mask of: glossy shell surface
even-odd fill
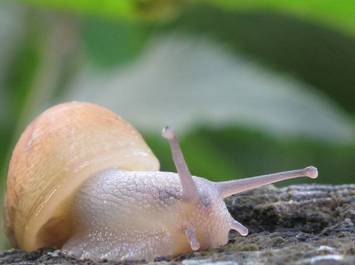
[[[10,163],[8,174],[6,202],[5,222],[8,233],[14,244],[28,251],[45,246],[53,246],[60,247],[70,235],[73,221],[70,215],[70,211],[74,194],[85,180],[101,171],[112,168],[139,171],[159,171],[159,163],[141,136],[130,124],[114,113],[105,108],[89,103],[71,102],[61,104],[48,109],[35,119],[24,131],[14,149]]]

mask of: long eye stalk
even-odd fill
[[[318,174],[317,168],[310,166],[303,169],[294,170],[259,176],[243,179],[214,183],[221,197],[225,198],[229,196],[250,190],[266,185],[285,180],[302,177],[317,178]],[[200,200],[197,188],[185,160],[174,131],[168,127],[165,127],[162,132],[162,136],[168,140],[173,158],[180,180],[183,190],[183,199],[188,202]],[[186,236],[191,246],[192,250],[199,250],[200,245],[196,237],[195,231],[193,227],[189,227],[185,231]],[[231,218],[230,221],[230,228],[239,232],[242,236],[246,236],[248,233],[248,229],[237,221]]]
[[[181,183],[183,190],[183,196],[184,200],[189,201],[195,201],[199,200],[198,190],[195,183],[192,178],[192,176],[186,163],[182,152],[176,136],[173,130],[169,127],[165,127],[162,132],[162,136],[168,140],[170,147],[174,163],[178,174],[180,178]]]
[[[236,194],[257,188],[266,185],[285,180],[289,179],[293,179],[301,177],[317,178],[318,174],[318,169],[312,166],[310,166],[303,169],[294,170],[265,175],[243,179],[227,181],[215,183],[220,194],[224,198],[228,197],[234,194]]]

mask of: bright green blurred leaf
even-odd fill
[[[117,16],[122,16],[126,17],[131,15],[134,9],[133,1],[129,1],[123,0],[124,1],[110,0],[77,0],[73,1],[69,0],[23,0],[19,2],[46,7],[52,8],[69,11],[84,13],[88,13],[100,15],[112,17]]]
[[[53,8],[65,11],[104,16],[109,17],[124,17],[129,19],[142,17],[152,19],[159,19],[174,16],[179,9],[187,1],[165,0],[77,0],[73,1],[69,0],[20,0],[20,2],[38,6]]]
[[[292,14],[297,16],[302,17],[316,21],[355,35],[355,1],[349,0],[340,1],[332,0],[297,0],[293,1],[285,0],[204,0],[218,6],[234,10],[262,10],[275,11],[288,14]]]
[[[327,0],[300,0],[296,1],[278,0],[196,0],[194,1],[154,0],[79,0],[75,1],[65,0],[20,0],[20,2],[47,7],[77,12],[106,16],[113,17],[125,17],[129,18],[140,17],[160,18],[175,14],[183,5],[188,6],[192,3],[207,3],[216,5],[220,7],[238,11],[243,10],[264,10],[280,12],[310,19],[330,26],[355,35],[355,1],[347,0],[343,1]]]

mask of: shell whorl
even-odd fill
[[[71,102],[61,104],[48,109],[35,119],[24,131],[14,149],[10,163],[8,173],[5,220],[8,233],[16,245],[26,250],[33,250],[45,246],[61,246],[71,232],[71,222],[69,214],[73,196],[80,185],[88,178],[96,173],[106,169],[119,168],[123,170],[148,171],[159,171],[159,163],[141,136],[130,124],[114,113],[102,107],[89,103]]]

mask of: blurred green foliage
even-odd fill
[[[349,84],[355,83],[355,76],[354,71],[355,59],[354,38],[336,31],[297,17],[263,10],[234,13],[230,11],[224,11],[206,7],[191,9],[183,14],[179,21],[175,22],[175,28],[191,32],[195,34],[205,34],[224,43],[228,47],[235,51],[243,51],[262,63],[278,71],[291,73],[296,77],[320,89],[349,111],[355,113],[354,97],[349,97]]]
[[[193,2],[190,0],[126,0],[122,1],[110,0],[80,0],[76,1],[64,0],[52,0],[48,1],[44,0],[23,0],[22,2],[36,6],[54,8],[60,10],[91,15],[103,16],[111,18],[121,17],[132,20],[144,18],[145,19],[164,19],[175,15],[178,10],[187,2]]]
[[[317,165],[320,171],[320,177],[317,181],[330,184],[339,183],[354,183],[354,176],[350,174],[355,171],[355,166],[354,162],[355,152],[355,144],[349,145],[341,145],[321,142],[313,139],[295,138],[280,139],[264,133],[235,126],[231,126],[220,129],[214,129],[204,126],[196,128],[183,138],[181,142],[185,155],[187,161],[193,173],[217,181],[223,179],[235,179],[237,176],[242,177],[265,174],[267,172],[272,172],[283,171],[292,168],[299,168],[309,164]],[[147,141],[159,158],[162,164],[162,170],[173,171],[175,166],[172,164],[168,147],[160,138],[155,135],[147,137]],[[280,183],[279,185],[287,185],[297,183],[314,182],[314,180],[299,179]]]
[[[233,10],[259,10],[274,11],[285,14],[294,15],[304,19],[312,20],[331,28],[336,28],[347,33],[355,34],[354,2],[350,0],[341,1],[325,0],[301,0],[297,1],[277,0],[207,0],[210,2],[219,6]]]
[[[44,108],[67,99],[76,99],[69,96],[77,74],[88,65],[94,69],[96,76],[110,71],[120,73],[132,68],[141,57],[147,46],[162,36],[170,34],[183,34],[216,42],[236,56],[242,54],[261,66],[283,75],[289,75],[318,91],[321,98],[335,104],[337,110],[354,124],[355,102],[355,1],[305,0],[295,1],[273,0],[250,1],[244,0],[194,0],[177,1],[131,0],[127,1],[109,0],[83,0],[77,1],[55,0],[19,0],[17,5],[9,1],[2,6],[10,6],[10,11],[18,16],[19,30],[18,37],[13,40],[11,52],[0,58],[2,74],[0,78],[1,108],[4,118],[0,119],[0,159],[2,175],[1,182],[3,191],[8,162],[13,147],[25,125]],[[345,142],[330,141],[303,136],[277,136],[265,131],[233,123],[217,127],[198,120],[182,134],[182,146],[191,171],[195,174],[217,180],[249,176],[302,167],[311,163],[319,167],[320,177],[317,181],[325,183],[354,183],[355,133],[353,139]],[[167,143],[159,136],[159,129],[154,133],[143,130],[143,134],[159,159],[163,170],[174,170]],[[219,90],[223,95],[223,86]],[[6,22],[1,25],[6,29]],[[0,49],[6,49],[1,44]],[[292,181],[283,184],[296,183]]]
[[[157,19],[171,15],[175,15],[183,7],[188,7],[192,5],[203,3],[208,3],[229,10],[259,10],[274,11],[307,18],[350,33],[355,34],[354,2],[350,0],[341,1],[327,0],[300,0],[296,1],[274,0],[179,0],[128,0],[124,1],[106,0],[80,0],[76,1],[62,0],[21,0],[21,2],[41,6],[55,8],[72,12],[76,12],[113,17],[123,17],[137,19],[149,17]]]
[[[89,57],[94,62],[92,63],[100,67],[112,67],[113,65],[129,63],[136,57],[139,56],[141,50],[144,46],[146,40],[149,36],[149,28],[136,22],[124,22],[117,21],[114,23],[92,18],[84,18],[81,23],[81,30],[84,47]],[[111,45],[115,43],[120,45]]]

